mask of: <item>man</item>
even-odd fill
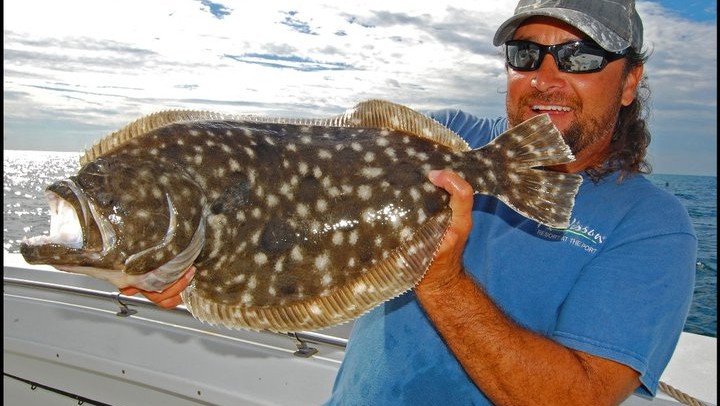
[[[691,303],[697,242],[686,211],[678,201],[640,176],[647,168],[644,156],[649,140],[638,90],[643,79],[642,24],[631,0],[521,0],[511,18],[498,29],[493,43],[505,46],[507,62],[507,119],[485,120],[457,111],[442,111],[432,115],[465,138],[474,147],[482,146],[501,132],[537,114],[548,113],[571,146],[578,160],[552,169],[583,174],[584,182],[577,196],[570,227],[565,230],[550,229],[523,218],[491,196],[474,196],[470,185],[450,171],[430,172],[430,180],[450,193],[453,221],[434,262],[415,290],[386,303],[357,320],[328,405],[557,405],[566,404],[589,405],[617,404],[633,392],[654,396],[659,378],[674,349]],[[178,305],[182,283],[150,298],[164,306]]]

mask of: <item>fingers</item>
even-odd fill
[[[192,279],[196,271],[196,267],[192,266],[179,279],[162,292],[156,292],[146,291],[133,287],[129,287],[120,289],[121,293],[128,295],[133,295],[139,292],[160,307],[166,309],[174,308],[182,303],[182,299],[180,294],[188,285]]]
[[[135,295],[135,294],[140,292],[140,289],[133,287],[127,287],[125,288],[121,288],[119,289],[122,294],[129,296]]]
[[[453,172],[448,170],[441,171],[431,171],[428,175],[429,180],[435,185],[444,189],[450,194],[450,206],[452,210],[452,218],[448,229],[426,275],[416,287],[416,291],[422,295],[427,293],[444,292],[452,288],[454,282],[459,280],[463,272],[463,265],[462,258],[464,249],[472,224],[473,188],[459,176]]]
[[[447,170],[435,170],[429,172],[428,177],[433,184],[446,190],[450,195],[450,206],[452,210],[452,221],[450,229],[453,233],[467,236],[472,226],[472,213],[474,191],[471,185],[453,171]]]

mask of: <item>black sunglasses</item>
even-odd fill
[[[546,54],[549,53],[553,56],[560,71],[571,73],[590,73],[600,71],[610,62],[624,57],[627,53],[629,48],[619,52],[608,52],[593,42],[585,41],[574,41],[553,45],[542,45],[528,40],[512,40],[505,43],[506,49],[506,59],[509,66],[515,70],[522,71],[533,71],[539,68]]]

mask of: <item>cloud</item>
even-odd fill
[[[504,114],[505,69],[500,49],[491,45],[495,29],[513,11],[515,0],[484,2],[462,0],[451,3],[370,0],[365,2],[295,2],[288,0],[254,3],[251,7],[241,1],[175,0],[104,2],[82,0],[25,2],[21,0],[5,1],[4,94],[5,148],[25,140],[25,127],[37,134],[27,148],[44,149],[41,127],[32,122],[51,118],[62,127],[62,142],[51,147],[77,151],[84,147],[92,130],[99,137],[144,114],[168,108],[210,109],[224,112],[316,117],[334,115],[366,98],[385,98],[421,109],[458,107],[479,115],[496,116]],[[684,145],[716,136],[717,51],[716,22],[689,21],[651,1],[638,2],[651,55],[646,71],[653,91],[654,112],[651,123],[657,143],[650,147],[662,168],[673,150],[688,148]],[[716,164],[705,168],[705,172],[716,170]],[[717,150],[714,140],[706,149]]]

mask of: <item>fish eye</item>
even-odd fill
[[[115,204],[115,200],[114,196],[110,193],[104,192],[99,192],[96,196],[96,202],[99,204],[104,207],[109,207]]]

